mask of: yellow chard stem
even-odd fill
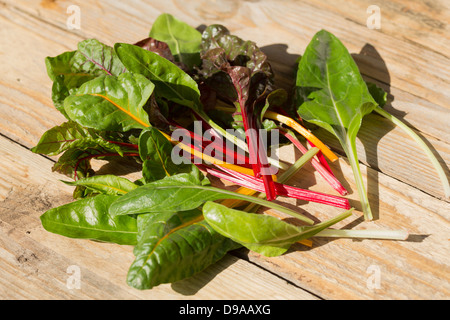
[[[308,140],[312,142],[323,154],[325,156],[331,161],[336,161],[338,158],[325,144],[316,137],[308,130],[302,126],[297,122],[291,118],[271,111],[265,111],[264,117],[269,119],[276,120],[290,127],[298,133],[303,136]]]

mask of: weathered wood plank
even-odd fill
[[[192,278],[169,285],[162,285],[148,291],[139,291],[127,286],[125,280],[128,269],[133,260],[132,247],[91,241],[66,238],[46,231],[41,226],[39,216],[50,208],[70,202],[72,189],[58,180],[66,177],[51,171],[52,161],[32,153],[28,150],[0,136],[0,157],[2,164],[0,168],[0,261],[0,270],[4,275],[0,281],[0,299],[186,299],[317,299],[316,297],[276,276],[269,274],[252,264],[230,255]],[[66,284],[70,274],[67,269],[71,265],[79,266],[81,277],[81,289],[70,289]]]
[[[448,53],[450,48],[449,26],[448,21],[450,21],[450,10],[448,1],[441,0],[429,1],[378,1],[376,2],[368,0],[352,1],[340,1],[326,2],[313,0],[308,2],[316,7],[337,13],[345,18],[363,26],[367,26],[367,20],[374,11],[367,13],[368,6],[377,5],[380,11],[380,27],[379,31],[402,40],[411,42],[420,46],[424,46],[431,50],[448,57]]]

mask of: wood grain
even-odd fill
[[[313,238],[313,248],[298,244],[282,257],[266,258],[246,250],[238,250],[193,278],[170,285],[162,285],[149,291],[137,292],[126,285],[124,279],[133,255],[130,247],[60,237],[43,230],[38,217],[47,209],[70,201],[72,189],[58,181],[62,176],[51,172],[52,160],[31,153],[28,149],[37,143],[42,133],[65,120],[50,102],[51,82],[46,75],[44,58],[75,49],[79,40],[96,38],[109,45],[119,42],[134,42],[146,37],[153,21],[161,12],[169,12],[193,26],[222,23],[241,38],[254,40],[267,54],[274,68],[278,85],[288,89],[293,85],[295,62],[316,31],[326,29],[337,35],[349,49],[367,80],[377,83],[389,93],[388,111],[401,118],[423,136],[445,166],[450,164],[449,95],[450,66],[448,52],[448,4],[444,1],[378,1],[382,16],[381,30],[369,30],[365,24],[369,1],[334,2],[275,0],[247,1],[223,0],[169,1],[54,1],[0,0],[0,56],[5,63],[0,64],[0,212],[0,270],[4,275],[0,280],[0,298],[20,299],[349,299],[446,299],[450,297],[449,203],[443,200],[439,180],[422,153],[408,136],[377,115],[366,116],[358,138],[358,157],[366,165],[362,167],[376,221],[364,222],[360,211],[336,226],[359,229],[402,229],[411,233],[407,241],[361,240]],[[308,164],[290,183],[307,189],[336,194]],[[294,206],[320,221],[342,212],[338,209],[291,199],[278,199],[289,206]],[[359,209],[352,173],[344,158],[331,165],[336,175],[351,192],[349,196],[352,205]],[[113,163],[95,162],[95,168],[104,173],[114,171],[134,178],[139,173],[126,162]],[[83,277],[81,290],[69,290],[66,285],[69,265],[79,265]],[[78,5],[81,10],[81,30],[67,30],[68,5]],[[299,155],[291,145],[280,150],[282,160],[293,162]],[[338,153],[342,151],[335,139],[318,129],[317,134]],[[374,270],[381,276],[378,288],[371,283]]]

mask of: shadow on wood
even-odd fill
[[[366,158],[370,166],[376,169],[368,173],[367,182],[367,194],[373,194],[377,200],[379,197],[379,185],[378,172],[379,168],[378,163],[378,155],[377,153],[378,143],[381,139],[384,136],[395,127],[394,125],[387,127],[381,127],[375,131],[370,131],[370,136],[365,135],[364,118],[358,135],[358,137],[364,146]],[[385,85],[384,89],[387,93],[388,100],[386,105],[390,105],[394,99],[390,92],[390,86],[391,78],[385,62],[376,49],[370,44],[366,43],[359,54],[351,54],[361,71],[363,69],[361,65],[367,64],[374,67],[377,72],[377,79],[382,79],[382,83]],[[373,205],[371,202],[372,213],[375,220],[380,218],[379,205]],[[376,137],[372,136],[376,133]]]
[[[189,278],[178,281],[171,284],[171,288],[175,291],[186,296],[190,296],[194,295],[204,287],[208,285],[216,276],[235,263],[238,259],[232,255],[228,254],[226,256],[216,263],[212,264],[204,270],[197,274]]]

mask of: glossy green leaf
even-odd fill
[[[141,129],[150,126],[147,113],[143,108],[153,91],[154,86],[149,80],[140,74],[124,73],[117,77],[111,76],[100,76],[95,79],[85,83],[72,95],[66,98],[64,102],[64,107],[67,114],[70,118],[85,127],[93,128],[98,130],[125,131],[132,129]]]
[[[348,51],[338,38],[323,29],[314,36],[301,59],[298,68],[296,84],[299,97],[298,112],[301,117],[322,127],[334,134],[341,140],[346,140],[347,132],[352,129],[352,135],[356,134],[354,127],[358,125],[364,115],[371,112],[376,105],[376,103],[370,94],[356,64]]]
[[[114,47],[119,57],[128,70],[135,73],[140,73],[152,81],[156,87],[155,93],[159,96],[166,98],[166,99],[197,110],[201,110],[200,93],[197,84],[190,76],[174,64],[156,53],[143,49],[137,46],[123,43],[117,43]]]
[[[95,196],[75,201],[49,210],[39,217],[43,226],[47,231],[68,237],[75,238],[91,239],[99,241],[116,243],[126,245],[136,245],[137,226],[135,217],[129,216],[121,216],[113,217],[108,214],[108,207],[120,196],[102,195]]]
[[[110,195],[122,195],[127,193],[133,190],[139,186],[125,178],[114,175],[99,175],[72,181],[62,181],[69,185],[78,186],[82,186],[87,188],[95,192]]]
[[[220,204],[212,202],[206,202],[203,207],[203,214],[206,221],[219,233],[241,244],[251,250],[270,257],[281,255],[286,252],[293,243],[310,237],[351,215],[351,210],[327,221],[319,223],[313,226],[297,226],[290,224],[271,216],[246,212],[229,208]]]
[[[167,176],[171,176],[178,173],[187,172],[191,171],[193,165],[183,164],[177,165],[173,163],[171,156],[173,147],[171,142],[165,138],[159,130],[153,127],[143,130],[139,138],[139,152],[140,156],[143,161],[142,169],[142,173],[147,183],[150,182],[162,179]]]
[[[172,283],[189,277],[203,270],[223,257],[227,252],[240,246],[231,240],[219,234],[204,221],[200,210],[195,209],[191,211],[142,214],[137,217],[138,225],[138,242],[134,250],[136,258],[128,272],[127,281],[130,286],[139,289],[149,289],[162,283]]]
[[[356,150],[356,136],[361,125],[362,118],[373,110],[377,105],[369,91],[361,75],[355,62],[341,41],[329,32],[322,30],[315,35],[306,49],[298,66],[296,83],[297,93],[297,110],[300,117],[327,130],[336,136],[340,142],[348,158],[353,170],[361,202],[366,219],[371,220],[372,216],[360,170]]]
[[[55,57],[46,57],[45,62],[48,75],[53,82],[52,91],[52,99],[56,108],[66,116],[63,104],[64,99],[84,83],[97,77],[103,75],[113,75],[117,76],[126,71],[125,68],[115,53],[112,47],[106,45],[95,39],[88,39],[78,43],[78,49],[74,51],[69,51],[61,54]]]
[[[122,155],[122,148],[118,145],[108,142],[101,136],[99,132],[89,128],[85,128],[73,121],[69,121],[57,126],[51,128],[42,135],[37,145],[30,150],[34,152],[42,154],[51,155],[51,156],[59,154],[71,148],[77,148],[81,150],[94,147],[100,146],[106,149],[114,151]]]
[[[184,22],[177,19],[170,14],[164,13],[159,16],[153,23],[149,36],[157,40],[165,42],[169,47],[176,60],[186,65],[190,69],[192,69],[194,65],[200,65],[200,49],[202,38],[201,33],[197,30]]]

